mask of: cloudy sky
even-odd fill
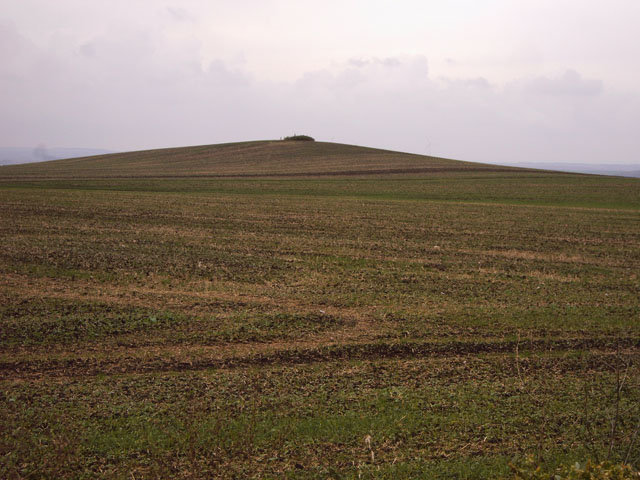
[[[3,0],[0,6],[0,146],[91,147],[124,150],[274,138],[301,132],[321,140],[367,145],[475,161],[526,162],[640,163],[640,0],[448,0],[325,0],[321,2],[301,0]]]

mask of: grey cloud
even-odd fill
[[[229,67],[226,63],[220,60],[213,60],[206,71],[206,79],[208,84],[214,84],[232,88],[249,87],[252,81],[250,75],[241,69]]]
[[[486,78],[482,77],[477,77],[473,78],[464,78],[460,79],[444,78],[441,80],[449,84],[457,85],[463,87],[486,89],[495,88]]]
[[[304,92],[323,92],[330,95],[339,94],[344,91],[350,91],[355,87],[366,81],[367,77],[361,70],[361,67],[355,68],[351,66],[351,62],[349,62],[349,67],[338,72],[334,72],[327,70],[322,70],[306,73],[292,85],[294,89]]]
[[[464,80],[464,83],[469,86],[480,88],[491,88],[491,84],[490,83],[486,78],[482,77],[475,77],[477,78],[473,78]]]
[[[609,157],[617,163],[635,160],[640,142],[632,127],[640,123],[640,107],[637,97],[619,97],[605,90],[598,80],[585,79],[577,72],[567,72],[555,77],[518,80],[503,88],[482,77],[443,80],[430,78],[426,56],[370,57],[347,60],[344,64],[307,73],[295,82],[266,82],[252,76],[246,68],[216,59],[203,68],[197,43],[170,44],[159,34],[123,30],[79,41],[68,52],[39,49],[7,25],[0,29],[0,39],[9,39],[21,52],[19,56],[4,48],[0,71],[12,73],[20,82],[0,75],[0,98],[4,107],[0,113],[0,144],[84,145],[122,150],[280,137],[295,132],[305,132],[321,140],[336,141],[425,153],[429,143],[433,154],[475,161],[606,161]]]
[[[80,54],[86,57],[94,57],[96,52],[95,45],[93,42],[87,42],[80,45],[79,50]]]
[[[193,21],[193,16],[186,9],[179,7],[171,6],[167,6],[166,9],[172,19],[176,21],[181,22]]]
[[[103,35],[92,39],[82,44],[78,50],[83,56],[91,58],[99,62],[100,68],[107,68],[112,70],[119,67],[130,68],[135,65],[139,65],[147,63],[154,58],[157,48],[157,43],[147,33],[123,30],[119,30],[112,35]]]
[[[35,45],[22,35],[13,23],[0,20],[0,76],[7,78],[17,79],[21,76],[28,74],[38,60],[40,53]]]
[[[370,64],[370,60],[362,58],[352,58],[347,61],[349,66],[358,68],[363,67],[369,64]]]
[[[552,78],[544,77],[537,77],[527,82],[525,89],[530,93],[544,95],[591,96],[600,94],[603,90],[603,81],[594,79],[585,79],[577,72],[573,70],[568,70],[561,76]]]
[[[353,69],[349,61],[341,71],[316,73],[306,79],[314,82],[316,98],[322,99],[322,104],[312,103],[313,109],[297,113],[300,118],[316,118],[313,131],[321,138],[331,138],[383,147],[427,153],[426,144],[431,144],[433,154],[474,161],[497,162],[524,161],[582,161],[603,162],[612,161],[637,162],[636,152],[640,147],[640,140],[629,130],[640,123],[640,104],[634,96],[622,98],[601,89],[599,95],[589,95],[579,102],[575,101],[576,90],[583,95],[602,82],[582,79],[581,75],[558,75],[573,94],[546,94],[546,101],[540,102],[537,94],[521,87],[531,85],[531,79],[520,79],[503,88],[483,78],[429,80],[419,68],[412,68],[412,60],[407,60],[387,79],[370,64],[355,70],[362,76],[359,82],[351,85],[348,92],[335,80]],[[340,137],[340,130],[351,133],[351,138]],[[321,114],[328,118],[326,126],[320,119]]]
[[[19,32],[16,27],[12,22],[0,21],[0,55],[2,59],[6,59],[10,56],[14,56],[22,52],[24,49],[28,47],[29,43]]]
[[[334,69],[327,69],[308,73],[303,76],[303,83],[307,84],[318,82],[334,90],[338,90],[342,87],[349,88],[356,86],[364,90],[379,89],[409,89],[418,88],[422,85],[429,82],[428,71],[428,62],[425,56],[408,56],[404,57],[390,57],[382,59],[375,57],[364,59],[350,59],[342,68]]]
[[[348,60],[348,65],[352,67],[359,68],[366,67],[372,65],[380,65],[388,67],[393,67],[398,66],[402,64],[402,62],[399,58],[395,57],[377,58],[378,57],[367,58],[359,57],[355,57]]]
[[[386,66],[391,67],[397,66],[401,64],[401,61],[397,58],[393,57],[390,57],[386,58],[377,60],[378,62],[379,63]]]

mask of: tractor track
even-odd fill
[[[615,351],[621,349],[631,350],[640,349],[640,338],[595,337],[572,339],[537,339],[517,341],[470,342],[458,341],[444,343],[422,342],[382,343],[361,343],[303,348],[288,348],[262,353],[239,356],[196,358],[192,357],[179,359],[158,355],[154,357],[118,356],[103,358],[94,357],[44,360],[24,360],[0,362],[0,378],[15,378],[35,376],[93,376],[101,374],[124,374],[191,371],[279,365],[295,365],[347,360],[401,359],[492,354],[509,354],[533,352],[567,352],[585,350],[598,350]]]

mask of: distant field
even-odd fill
[[[129,154],[0,168],[0,409],[0,478],[493,478],[510,476],[510,463],[520,465],[529,453],[548,471],[557,464],[592,458],[640,462],[640,440],[632,442],[640,417],[640,180],[519,170],[323,143],[260,142]]]

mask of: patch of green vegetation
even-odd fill
[[[309,478],[330,470],[346,479],[361,475],[406,478],[433,473],[447,478],[464,474],[465,478],[493,478],[509,474],[509,463],[524,460],[519,452],[538,453],[547,467],[597,454],[607,455],[610,436],[610,417],[617,407],[628,419],[638,415],[639,391],[629,385],[620,390],[619,404],[615,401],[616,375],[607,359],[588,354],[580,358],[547,360],[540,356],[521,366],[520,376],[513,374],[518,359],[493,356],[485,357],[413,361],[340,362],[304,367],[281,366],[263,369],[79,379],[33,385],[5,382],[0,402],[6,414],[4,424],[8,432],[26,429],[33,433],[17,445],[22,458],[9,454],[4,473],[16,471],[70,476],[94,467],[120,473],[154,466],[157,475],[177,475],[187,472],[202,478],[213,472],[221,477],[290,475],[294,478]],[[618,426],[611,461],[623,461],[635,424],[622,421]],[[55,463],[55,455],[65,454],[73,462]]]
[[[126,307],[110,304],[73,301],[51,298],[41,298],[30,300],[16,300],[0,307],[0,323],[3,333],[0,345],[4,346],[15,345],[29,345],[67,343],[82,341],[99,341],[109,337],[171,327],[185,320],[181,315],[170,312],[157,312],[151,309],[135,307]]]
[[[582,463],[576,462],[570,465],[563,465],[550,472],[549,469],[544,469],[536,463],[534,457],[529,457],[523,466],[513,466],[513,478],[525,480],[541,480],[545,479],[562,480],[577,480],[581,479],[598,480],[616,479],[619,480],[630,480],[638,478],[639,474],[634,468],[627,464],[623,463],[616,464],[609,462],[595,462],[588,460]]]
[[[321,312],[306,314],[279,313],[263,313],[251,315],[239,313],[225,319],[219,327],[211,331],[204,341],[237,342],[261,342],[279,339],[301,338],[307,335],[337,328],[345,324],[343,320]]]
[[[590,208],[617,208],[635,210],[640,209],[640,180],[631,178],[604,177],[564,174],[537,174],[533,173],[487,174],[463,171],[452,174],[425,177],[371,178],[255,179],[134,179],[78,180],[5,181],[1,182],[6,188],[25,189],[49,188],[67,190],[98,190],[132,192],[197,193],[263,196],[309,196],[358,198],[374,200],[392,200],[467,203],[483,203],[511,205],[527,205]]]

